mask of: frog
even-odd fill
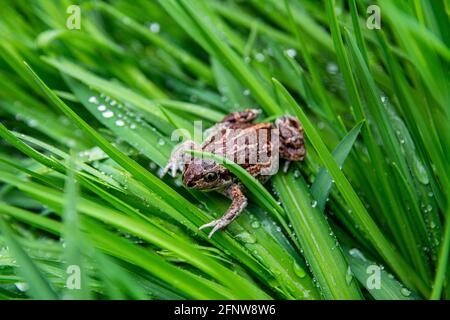
[[[219,191],[231,200],[231,204],[228,209],[221,217],[199,227],[199,230],[213,228],[208,235],[209,239],[219,230],[223,230],[241,214],[247,206],[248,202],[245,192],[245,188],[238,178],[224,166],[211,159],[194,157],[187,150],[194,150],[208,152],[223,156],[238,164],[261,183],[267,182],[278,170],[280,158],[285,160],[284,171],[287,171],[292,161],[303,161],[306,154],[303,126],[296,117],[289,115],[280,116],[273,122],[267,122],[253,123],[262,111],[258,109],[246,109],[241,111],[233,112],[227,115],[219,122],[205,131],[206,139],[200,144],[192,140],[186,140],[174,148],[167,164],[160,173],[161,178],[170,171],[172,177],[176,177],[178,171],[182,171],[182,182],[188,188],[203,191]]]

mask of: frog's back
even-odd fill
[[[276,146],[276,141],[273,136],[274,132],[272,123],[264,123],[252,124],[246,123],[244,124],[238,124],[221,130],[211,137],[203,147],[203,151],[210,152],[228,159],[238,164],[253,176],[261,181],[265,181],[270,174],[265,174],[272,168],[275,160],[278,167],[278,159],[273,151]]]

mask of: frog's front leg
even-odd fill
[[[242,186],[238,183],[234,183],[224,191],[225,195],[232,199],[232,203],[227,211],[221,218],[211,221],[211,222],[201,226],[199,230],[210,227],[213,227],[212,231],[209,233],[208,238],[211,238],[216,231],[224,228],[237,218],[240,213],[244,210],[247,205],[247,199],[244,194],[242,190]]]
[[[161,179],[170,169],[172,177],[175,177],[178,170],[183,172],[184,165],[189,162],[193,158],[191,154],[184,152],[190,150],[201,150],[200,146],[193,140],[187,140],[182,143],[176,146],[173,150],[170,157],[168,162],[162,171],[160,175]]]

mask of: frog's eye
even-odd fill
[[[206,174],[204,178],[206,182],[212,182],[216,180],[217,180],[218,176],[218,174],[214,172],[210,172]]]

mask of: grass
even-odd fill
[[[276,0],[222,1],[187,0],[135,1],[80,1],[81,29],[69,30],[66,25],[68,1],[8,1],[3,5],[0,31],[5,36],[0,46],[0,197],[0,298],[10,299],[449,299],[450,201],[449,159],[450,135],[448,128],[450,102],[448,76],[450,55],[448,30],[448,2],[435,1],[396,2],[379,0],[382,29],[369,30],[366,25],[367,0],[327,1]],[[159,168],[165,166],[177,136],[190,136],[198,131],[196,120],[206,129],[230,112],[250,107],[262,108],[264,114],[258,119],[271,121],[282,114],[297,115],[305,129],[307,155],[304,162],[293,164],[287,173],[280,172],[264,186],[231,161],[223,164],[245,184],[250,205],[234,223],[210,239],[197,227],[224,213],[230,202],[218,193],[206,193],[183,188],[180,179],[158,178]],[[69,289],[75,265],[80,271],[80,290]],[[222,161],[217,155],[202,153],[206,157]],[[380,286],[373,286],[377,274]]]

